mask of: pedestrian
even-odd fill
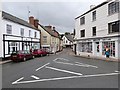
[[[110,51],[108,47],[106,45],[106,49],[105,54],[107,59],[106,62],[108,60],[110,55]]]

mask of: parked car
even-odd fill
[[[36,50],[32,50],[34,51],[32,52],[34,56],[44,56],[48,54],[44,49],[34,49]]]
[[[19,50],[21,51],[16,51],[12,52],[11,56],[11,60],[14,61],[26,61],[26,60],[34,58],[34,56],[31,52],[30,54],[30,51],[24,50],[25,51]]]

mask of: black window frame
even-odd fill
[[[119,3],[120,2],[115,1],[108,4],[108,15],[111,15],[115,13],[118,13],[120,8]]]
[[[92,21],[96,21],[96,11],[93,11],[92,14]]]
[[[84,16],[80,18],[80,25],[84,25],[85,23],[85,16]]]
[[[23,38],[24,34],[24,28],[20,28],[20,34]]]
[[[108,34],[115,33],[119,33],[120,31],[120,20],[114,22],[108,23]]]
[[[12,34],[12,25],[8,24],[6,24],[6,33],[8,34]]]
[[[81,37],[85,37],[85,29],[80,31],[81,35]]]
[[[92,36],[96,36],[96,26],[94,27],[92,27]]]

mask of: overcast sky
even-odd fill
[[[27,21],[28,21],[28,10],[30,10],[30,12],[29,16],[33,16],[38,19],[39,19],[40,23],[43,25],[51,25],[55,26],[57,31],[61,33],[68,32],[73,32],[74,26],[74,21],[75,17],[76,17],[82,14],[90,9],[90,5],[97,5],[101,3],[106,0],[79,0],[75,2],[71,1],[67,0],[69,1],[64,1],[60,0],[56,2],[55,1],[49,2],[48,1],[44,2],[39,2],[34,0],[35,2],[32,1],[32,2],[29,0],[31,2],[25,2],[25,0],[22,2],[23,1],[18,2],[19,0],[16,2],[7,2],[7,0],[4,1],[6,2],[2,2],[2,9],[7,12],[11,14]]]

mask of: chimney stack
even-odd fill
[[[31,16],[29,18],[29,23],[32,25],[34,25],[34,18],[35,17]]]
[[[40,20],[36,19],[34,21],[34,25],[37,29],[38,27],[39,21]]]

